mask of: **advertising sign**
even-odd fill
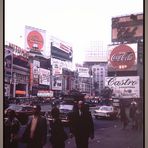
[[[59,61],[61,60],[56,59],[52,59],[51,63],[52,67],[52,75],[61,75],[62,73],[62,66],[63,66],[61,62]]]
[[[53,91],[43,90],[39,90],[37,94],[38,97],[53,97]]]
[[[41,68],[39,68],[39,84],[48,85],[49,87],[50,83],[50,70],[45,69]]]
[[[122,77],[105,77],[105,86],[109,87],[109,88],[113,89],[113,97],[118,98],[118,97],[121,98],[139,98],[140,96],[140,90],[139,86],[140,86],[139,76],[126,76]]]
[[[90,77],[89,70],[89,68],[81,67],[77,67],[77,69],[79,77]]]
[[[25,26],[25,49],[30,50],[38,51],[42,51],[46,49],[46,31],[44,30],[38,29],[33,27],[27,26]]]
[[[52,90],[62,90],[62,76],[52,76]]]
[[[64,61],[53,58],[51,58],[52,71],[52,75],[61,75],[62,73],[62,69],[65,68],[71,70],[73,69],[72,62],[68,61]]]
[[[109,46],[109,52],[108,56],[109,54],[108,61],[108,70],[111,71],[132,71],[137,70],[137,44],[122,44],[118,45],[113,45]]]
[[[124,16],[112,18],[112,42],[121,42],[126,41],[131,42],[135,41],[140,40],[143,38],[143,14],[135,14]]]
[[[5,74],[10,77],[12,76],[12,70],[13,58],[13,54],[11,50],[12,49],[5,48]]]
[[[69,44],[54,37],[51,37],[51,53],[52,57],[61,58],[65,60],[72,61],[73,55],[73,53],[72,46]]]
[[[39,72],[40,62],[35,60],[33,60],[33,68],[32,66],[33,74],[33,83],[34,85],[38,85],[39,83]]]

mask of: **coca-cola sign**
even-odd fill
[[[135,63],[136,58],[134,50],[130,47],[124,44],[117,46],[112,50],[112,51],[110,55],[109,60],[111,64],[115,69],[124,70],[131,68]]]

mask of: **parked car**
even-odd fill
[[[94,115],[96,119],[99,118],[106,118],[113,119],[117,118],[118,113],[118,109],[112,106],[108,106],[105,105],[98,107],[98,109],[94,110]]]
[[[98,105],[98,101],[85,101],[84,104],[87,105],[89,106],[87,107],[96,107]]]
[[[24,105],[12,104],[7,108],[5,109],[4,113],[4,117],[7,118],[7,114],[8,110],[12,109],[13,110],[15,111],[16,115],[16,116],[18,119],[22,124],[26,124],[26,123],[28,120],[28,116],[32,115],[33,113],[33,107],[29,105]]]
[[[68,102],[63,102],[58,105],[58,106],[60,113],[60,118],[62,122],[65,126],[69,124],[69,121],[70,115],[73,111],[74,107],[74,103]],[[51,115],[51,113],[49,113],[48,118],[49,121],[53,120],[53,119]]]

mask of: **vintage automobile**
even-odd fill
[[[94,111],[94,115],[96,119],[99,118],[105,118],[112,119],[116,119],[118,114],[118,109],[113,106],[109,106],[103,105],[104,106],[99,106],[97,110],[96,108]]]
[[[16,104],[12,104],[7,108],[5,109],[4,114],[4,118],[7,118],[7,114],[8,110],[10,110],[11,109],[15,111],[16,115],[16,116],[22,124],[26,124],[27,120],[28,120],[28,116],[32,115],[33,113],[33,106],[27,105],[20,105]]]
[[[58,105],[58,106],[60,113],[60,118],[63,124],[66,126],[70,123],[69,122],[70,115],[73,111],[74,107],[74,103],[70,102],[63,102]],[[51,113],[49,113],[48,116],[48,120],[50,121],[54,120],[53,119],[51,115]]]

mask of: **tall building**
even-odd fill
[[[92,68],[92,75],[93,77],[92,82],[93,86],[92,90],[94,95],[96,96],[100,96],[99,95],[101,91],[105,86],[105,80],[104,82],[106,75],[107,77],[107,62],[105,63],[101,63],[97,65],[93,65]]]
[[[101,41],[91,41],[87,48],[86,47],[85,55],[85,59],[84,61],[88,63],[90,62],[93,63],[102,62],[107,61],[107,46]]]
[[[101,41],[91,41],[87,48],[85,52],[85,60],[83,64],[83,66],[88,67],[90,72],[91,82],[91,94],[94,96],[99,96],[99,95],[101,91],[104,87],[105,83],[105,76],[107,76],[107,56],[108,54],[107,49],[107,45],[106,45]]]

